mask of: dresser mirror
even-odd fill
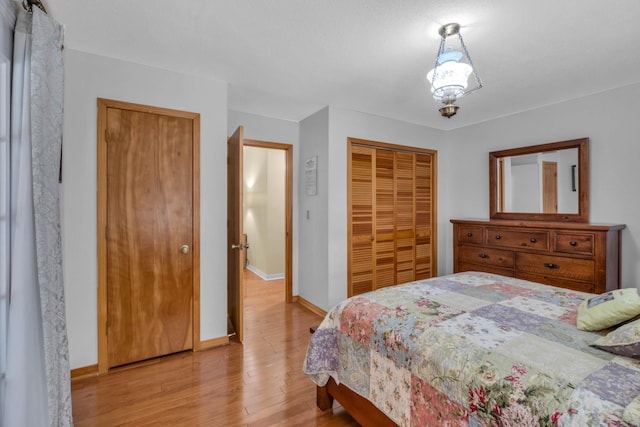
[[[589,167],[588,138],[578,139],[504,150],[489,153],[490,191],[490,219],[500,219],[575,222],[589,222]]]

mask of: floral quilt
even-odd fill
[[[303,369],[317,385],[325,385],[330,376],[369,400],[400,426],[629,426],[621,419],[625,407],[640,394],[640,360],[621,357],[590,346],[601,334],[576,330],[576,310],[581,301],[593,295],[485,273],[466,272],[385,288],[345,300],[330,311],[311,338]]]

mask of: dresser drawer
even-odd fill
[[[483,228],[479,226],[459,226],[458,229],[458,234],[457,239],[459,243],[464,243],[483,244]]]
[[[508,251],[483,247],[465,246],[460,246],[458,250],[458,257],[461,262],[495,266],[505,268],[514,268],[514,254],[512,251]]]
[[[559,277],[576,280],[587,281],[595,281],[595,262],[591,259],[579,259],[539,254],[516,253],[516,270],[525,273],[530,273],[553,277]]]
[[[579,233],[557,232],[555,234],[555,242],[554,251],[559,252],[592,255],[594,254],[594,246],[595,236],[591,233]]]
[[[586,282],[576,281],[559,277],[550,276],[546,275],[530,274],[519,272],[516,275],[517,278],[547,285],[559,287],[576,291],[594,293],[595,291],[595,286],[593,282]]]
[[[486,242],[487,245],[513,248],[521,248],[545,250],[549,250],[550,247],[549,242],[550,239],[549,232],[544,231],[522,230],[515,230],[487,227]]]
[[[467,271],[478,271],[488,273],[496,274],[509,277],[515,277],[514,269],[506,269],[493,266],[489,265],[484,265],[469,263],[459,262],[457,270],[455,270],[455,273]]]

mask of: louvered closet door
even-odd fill
[[[382,144],[385,148],[366,147],[352,144],[350,148],[349,181],[349,238],[348,296],[355,295],[384,287],[431,277],[436,274],[434,246],[435,182],[435,155],[410,152],[403,147],[398,150],[390,149],[391,144]]]
[[[393,151],[375,150],[375,162],[376,166],[375,189],[375,280],[373,289],[389,286],[395,284],[395,204],[394,169],[395,157]]]
[[[351,170],[350,179],[351,193],[350,214],[351,222],[350,236],[349,288],[349,296],[371,291],[375,280],[374,273],[374,237],[373,233],[374,223],[374,187],[375,149],[360,147],[353,147],[351,153]]]
[[[415,240],[415,280],[427,279],[435,275],[432,269],[433,262],[432,255],[433,248],[432,245],[432,213],[434,212],[433,195],[434,186],[432,181],[433,169],[433,156],[427,155],[415,154],[415,229],[416,233]]]
[[[396,269],[396,284],[406,283],[415,280],[415,218],[416,214],[415,207],[415,154],[395,152],[396,195],[395,202],[396,208],[395,231]]]

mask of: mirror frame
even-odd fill
[[[490,211],[490,219],[496,219],[571,222],[589,223],[589,137],[571,140],[490,152],[489,157]],[[578,190],[579,194],[578,213],[535,213],[513,212],[498,212],[498,159],[503,157],[523,155],[572,148],[578,148]]]

